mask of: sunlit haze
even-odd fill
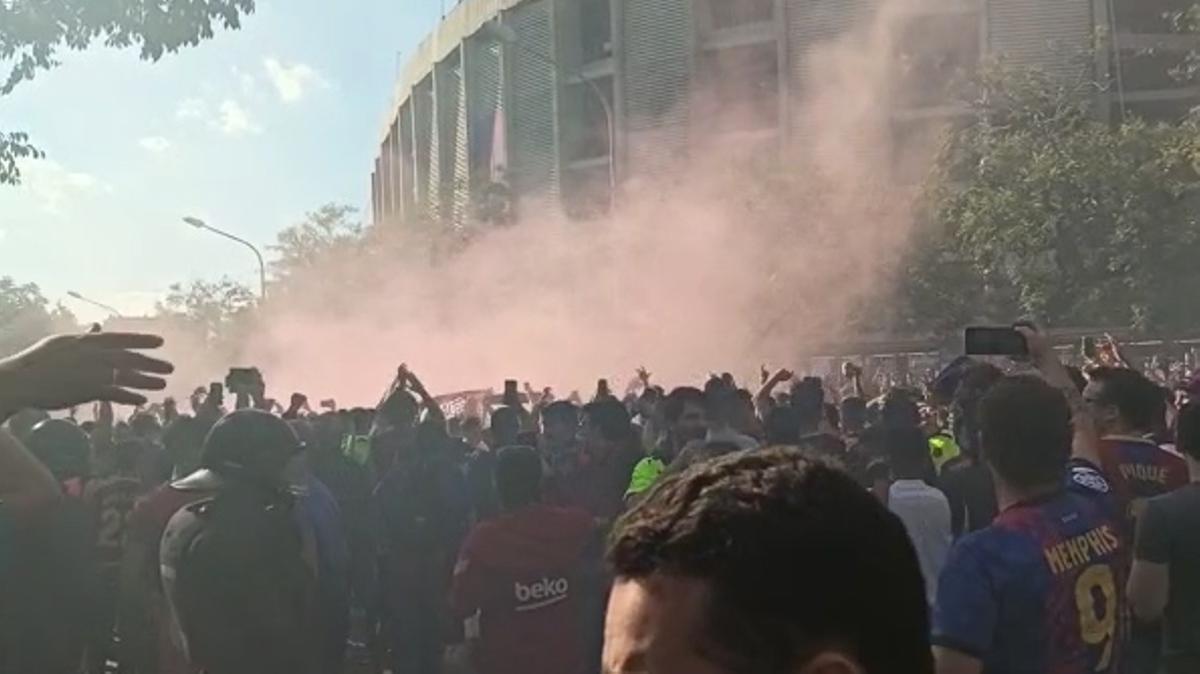
[[[0,189],[0,272],[22,282],[36,282],[51,302],[61,301],[82,319],[97,319],[106,312],[65,295],[71,289],[132,315],[147,313],[171,283],[226,275],[252,285],[258,281],[255,262],[247,250],[182,224],[181,217],[193,214],[264,246],[281,230],[326,201],[357,205],[363,218],[369,217],[371,167],[398,63],[439,18],[438,3],[367,0],[347,4],[308,0],[263,0],[238,31],[218,31],[215,37],[152,64],[138,60],[136,50],[116,50],[97,45],[83,52],[64,53],[63,66],[42,72],[0,101],[0,116],[6,131],[24,130],[48,157],[24,164],[24,185]]]

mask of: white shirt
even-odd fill
[[[901,519],[915,548],[924,580],[928,604],[932,607],[936,598],[937,582],[952,542],[950,511],[947,499],[942,492],[920,480],[897,480],[889,488],[888,508]]]

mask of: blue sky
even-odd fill
[[[25,165],[25,184],[16,188],[0,186],[0,275],[38,284],[51,302],[61,300],[82,319],[99,318],[104,312],[64,296],[73,289],[133,315],[145,313],[172,282],[226,275],[253,284],[258,278],[253,255],[240,246],[182,224],[180,217],[193,214],[265,247],[278,231],[330,200],[357,206],[367,218],[371,167],[398,66],[437,21],[442,8],[432,0],[354,0],[259,0],[257,13],[245,18],[241,31],[219,32],[215,38],[154,63],[141,62],[133,50],[94,49],[64,55],[63,63],[0,99],[0,129],[28,131],[48,157]]]

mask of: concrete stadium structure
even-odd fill
[[[940,84],[971,70],[988,54],[1002,57],[1008,62],[1079,74],[1081,54],[1085,76],[1112,85],[1095,91],[1097,115],[1114,118],[1135,114],[1154,119],[1178,117],[1198,102],[1198,90],[1166,74],[1197,41],[1173,30],[1166,15],[1190,5],[1192,0],[462,0],[415,50],[402,72],[382,130],[371,182],[373,222],[390,227],[420,219],[456,229],[502,218],[512,196],[537,194],[560,200],[569,216],[603,213],[615,195],[609,188],[686,155],[698,138],[730,133],[765,142],[762,147],[793,148],[804,142],[796,132],[796,103],[813,75],[805,66],[808,50],[845,32],[881,2],[903,2],[914,7],[896,37],[895,62],[922,70],[921,85],[893,101],[892,117],[899,134],[908,126],[961,113]]]

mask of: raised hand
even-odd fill
[[[406,370],[407,381],[407,385],[409,389],[423,398],[428,397],[428,392],[419,378],[409,370]]]
[[[57,410],[92,401],[101,401],[132,405],[143,405],[147,398],[137,391],[157,391],[165,388],[167,382],[160,376],[174,372],[171,363],[137,352],[161,347],[163,338],[153,335],[130,333],[89,333],[78,335],[61,335],[49,337],[18,354],[0,361],[0,418],[5,418],[21,408]]]

